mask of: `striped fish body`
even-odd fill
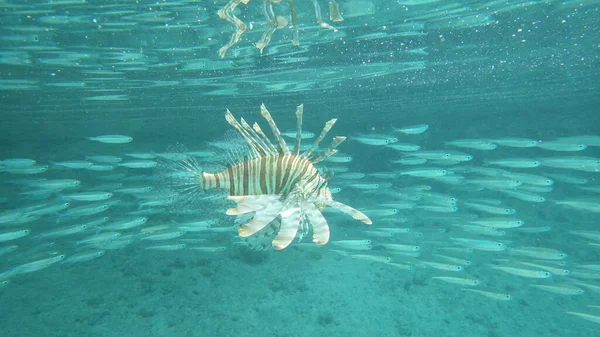
[[[209,173],[203,172],[201,176],[201,182],[203,189],[209,189],[218,188],[227,190],[230,196],[240,196],[274,194],[285,196],[289,194],[298,184],[302,184],[302,188],[314,192],[316,196],[327,199],[331,199],[331,194],[325,185],[326,181],[319,173],[310,160],[291,154],[270,155],[242,161],[229,167],[224,171],[217,173]]]
[[[274,144],[266,136],[257,123],[251,126],[243,119],[237,120],[229,110],[225,114],[226,121],[240,134],[248,146],[243,159],[230,165],[224,170],[218,173],[198,172],[199,184],[203,190],[214,189],[223,189],[229,192],[228,199],[236,202],[237,206],[226,211],[228,215],[246,216],[249,220],[238,228],[240,237],[254,236],[258,240],[269,239],[272,247],[278,250],[284,249],[296,238],[301,238],[312,229],[313,242],[322,245],[328,242],[330,234],[327,222],[321,213],[324,207],[330,206],[366,224],[372,224],[367,216],[351,207],[333,200],[327,181],[314,166],[337,152],[336,147],[344,141],[346,137],[334,137],[330,146],[322,151],[316,152],[320,143],[335,123],[335,119],[328,121],[320,134],[309,149],[301,153],[303,105],[298,106],[296,113],[297,121],[297,132],[295,146],[290,150],[267,109],[262,104],[260,113],[268,123],[275,138]],[[262,249],[269,248],[261,244],[253,246]]]

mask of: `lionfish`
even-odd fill
[[[336,147],[347,138],[338,136],[333,138],[331,145],[322,151],[317,148],[337,120],[328,121],[312,146],[301,154],[303,105],[296,107],[297,131],[294,148],[290,150],[270,114],[263,104],[261,108],[261,115],[268,123],[276,141],[272,143],[256,122],[252,127],[242,118],[238,121],[228,109],[225,115],[227,122],[235,129],[248,145],[242,160],[231,164],[224,171],[217,173],[201,172],[198,177],[203,190],[214,189],[225,189],[228,193],[228,199],[236,202],[236,207],[227,210],[226,215],[248,216],[249,221],[238,228],[240,237],[245,238],[255,235],[259,235],[270,240],[273,248],[281,250],[287,247],[296,237],[300,239],[312,229],[312,241],[320,246],[326,244],[331,236],[328,224],[321,212],[326,206],[330,206],[366,224],[372,224],[371,220],[360,211],[334,200],[328,185],[328,181],[314,166],[337,152]]]

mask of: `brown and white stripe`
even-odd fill
[[[283,155],[270,155],[242,161],[217,174],[202,172],[202,183],[203,189],[221,188],[229,191],[229,195],[236,196],[271,194],[286,195],[300,183],[305,190],[315,191],[325,183],[325,179],[321,177],[318,171],[308,159],[291,154]]]

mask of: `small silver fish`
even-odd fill
[[[52,257],[48,258],[27,263],[16,267],[12,269],[14,274],[21,274],[33,272],[46,268],[64,259],[66,255],[57,255]]]
[[[101,135],[103,136],[89,137],[87,138],[88,140],[102,143],[111,144],[122,144],[131,142],[133,139],[132,137],[123,135]]]
[[[97,251],[87,252],[86,252],[70,256],[67,259],[62,262],[63,264],[70,263],[76,263],[88,261],[98,258],[104,255],[106,251],[102,250]]]
[[[499,300],[511,300],[512,298],[511,294],[493,292],[485,291],[480,290],[464,288],[460,290],[476,293],[492,299]]]
[[[140,160],[138,161],[124,162],[117,165],[120,166],[130,168],[152,168],[157,166],[157,162],[153,161],[145,160]]]
[[[10,159],[0,160],[0,165],[3,166],[11,168],[23,168],[35,165],[36,161],[32,159],[16,158],[18,159]]]
[[[107,163],[111,164],[120,163],[122,160],[122,158],[114,156],[102,155],[98,155],[94,156],[86,156],[86,159],[94,161],[101,163]]]
[[[0,242],[4,242],[13,240],[29,235],[30,231],[31,230],[26,229],[22,229],[22,230],[0,233]]]
[[[71,169],[83,169],[88,168],[93,165],[93,163],[85,161],[65,161],[61,162],[51,162],[54,166],[58,166]]]
[[[418,124],[420,125],[415,125],[406,127],[398,128],[393,128],[394,131],[397,132],[403,133],[408,135],[412,135],[424,133],[429,127],[429,125],[425,124]]]
[[[112,193],[108,192],[81,192],[83,193],[68,194],[63,196],[63,198],[67,200],[84,201],[98,201],[110,199],[113,195]]]

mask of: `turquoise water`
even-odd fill
[[[0,2],[0,287],[0,334],[7,337],[36,336],[414,336],[597,336],[600,313],[599,147],[600,141],[599,87],[600,18],[598,1],[338,1],[343,22],[331,19],[328,2],[320,0],[321,27],[312,1],[295,1],[299,45],[295,45],[292,12],[288,3],[273,4],[275,32],[262,53],[255,47],[269,27],[260,0],[250,1],[231,12],[248,25],[245,34],[220,57],[219,52],[229,41],[236,27],[216,14],[227,2],[179,1],[6,1]],[[189,179],[168,179],[169,174],[182,174],[182,162],[212,173],[236,160],[221,146],[233,143],[224,114],[226,109],[251,123],[258,122],[274,143],[267,123],[258,114],[263,102],[282,131],[296,131],[295,107],[304,103],[304,130],[318,134],[327,120],[339,119],[321,146],[328,147],[331,136],[348,136],[331,160],[353,159],[349,162],[322,161],[317,167],[328,172],[334,199],[364,212],[374,223],[368,226],[328,207],[322,210],[332,233],[325,246],[313,245],[311,232],[282,250],[252,251],[237,235],[238,221],[224,212],[235,205],[222,195],[185,189],[198,184]],[[114,134],[132,137],[132,142],[111,145],[86,138]],[[523,221],[520,227],[480,226],[489,220]],[[507,138],[529,138],[535,146],[524,148],[505,143]],[[409,135],[398,130],[423,123],[430,127],[423,133]],[[515,158],[534,167],[502,167],[498,161]],[[413,166],[394,162],[435,155],[441,156]],[[159,164],[149,168],[129,168],[121,165],[142,160]],[[391,147],[407,143],[420,146],[419,151],[400,151]],[[76,185],[49,188],[44,182],[60,180]],[[101,163],[93,156],[119,157],[119,163]],[[473,156],[469,161],[451,161],[445,155]],[[459,147],[451,141],[468,139],[470,147]],[[141,223],[124,226],[122,222],[146,217]],[[74,200],[72,195],[85,195],[96,200]],[[34,159],[36,165],[12,160],[21,158]],[[390,145],[369,145],[365,138]],[[496,148],[487,150],[472,148],[490,144]],[[100,201],[100,191],[113,195]],[[37,168],[38,174],[23,174]]]

